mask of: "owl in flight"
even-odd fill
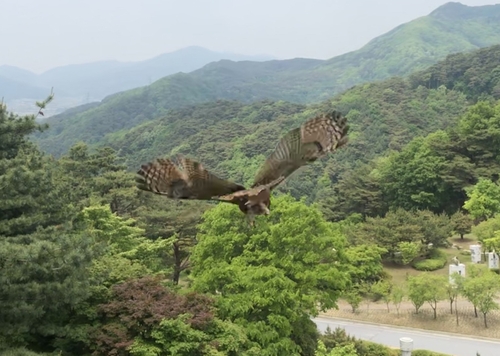
[[[269,215],[271,191],[299,168],[318,159],[346,144],[348,140],[347,134],[349,129],[344,116],[338,111],[333,111],[329,113],[319,115],[310,119],[297,128],[291,130],[283,136],[273,151],[257,172],[252,186],[248,189],[241,185],[220,178],[208,171],[198,162],[181,156],[177,165],[171,159],[158,159],[154,162],[142,165],[136,178],[137,186],[140,190],[148,191],[175,199],[213,200],[236,204],[243,213],[248,217],[250,223],[253,227],[255,215]]]

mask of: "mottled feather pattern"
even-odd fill
[[[306,164],[314,161],[341,146],[347,142],[347,133],[349,128],[344,117],[337,111],[330,112],[332,113],[319,115],[307,121],[300,127],[289,131],[279,142],[274,151],[263,164],[256,175],[253,187],[265,184],[281,176],[287,177],[300,167]]]
[[[315,142],[319,144],[318,148],[319,148],[318,154],[323,155],[332,151],[338,147],[339,143],[344,144],[347,142],[347,133],[349,128],[346,124],[346,118],[339,113],[335,111],[329,114],[322,114],[306,122],[301,128],[301,138],[302,144],[312,143]]]
[[[150,191],[159,194],[166,195],[171,198],[182,199],[190,199],[211,200],[213,196],[229,194],[236,191],[246,189],[242,186],[220,178],[206,170],[201,164],[190,159],[181,157],[178,161],[179,169],[170,159],[158,159],[154,162],[143,165],[138,172],[137,183],[138,188],[146,191]]]
[[[241,185],[219,178],[204,168],[202,164],[188,158],[179,157],[177,164],[168,159],[159,159],[152,163],[142,165],[136,180],[139,189],[165,195],[171,198],[178,199],[216,200],[236,204],[242,212],[246,214],[251,224],[256,215],[269,214],[270,200],[271,191],[295,171],[301,167],[333,151],[347,143],[348,126],[345,118],[339,112],[333,111],[327,114],[322,114],[310,119],[299,127],[291,130],[280,139],[274,150],[262,165],[256,175],[252,187],[247,189]]]
[[[175,182],[185,180],[182,174],[170,159],[158,159],[154,162],[150,162],[141,166],[136,179],[137,187],[142,190],[153,192],[157,194],[166,195],[173,198],[174,197],[173,186]]]

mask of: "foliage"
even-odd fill
[[[391,303],[391,295],[393,287],[394,287],[392,283],[388,280],[382,280],[377,282],[373,285],[372,290],[375,295],[376,299],[382,299],[386,304],[389,313],[389,310],[390,312],[389,305],[390,301]]]
[[[417,257],[418,257],[421,251],[421,243],[417,242],[413,242],[404,241],[400,242],[399,242],[397,246],[400,254],[400,258],[403,265],[406,265],[410,263]]]
[[[382,256],[387,252],[385,249],[373,244],[361,244],[359,245],[347,247],[344,252],[346,261],[345,267],[348,269],[350,277],[350,281],[355,284],[362,284],[366,282],[373,282],[382,278],[383,274]]]
[[[357,356],[398,356],[400,351],[368,341],[357,339],[354,337],[347,334],[345,329],[337,328],[333,331],[328,327],[325,333],[319,338],[326,347],[327,352],[335,349],[339,347],[340,348],[350,345],[354,345]]]
[[[163,78],[148,86],[134,89],[108,96],[98,105],[85,110],[56,116],[47,120],[55,130],[41,141],[42,147],[49,148],[51,153],[62,153],[79,141],[93,143],[103,138],[106,134],[133,127],[162,116],[170,109],[222,99],[246,102],[269,99],[274,100],[284,100],[300,103],[324,100],[355,85],[409,74],[442,60],[449,54],[495,45],[499,42],[499,30],[495,20],[498,14],[481,14],[471,13],[465,20],[452,11],[450,16],[437,16],[433,14],[400,26],[372,41],[361,49],[324,61],[309,59],[295,59],[283,61],[254,62],[248,61],[237,62],[227,61],[216,62],[190,73],[180,73]],[[457,88],[477,97],[478,93],[495,91],[497,81],[489,79],[493,70],[498,64],[498,48],[492,47],[479,53],[482,58],[487,57],[486,62],[478,59],[479,55],[469,54],[447,58],[445,62],[429,71],[419,72],[411,83],[413,87],[436,88],[442,83],[451,90],[455,81],[461,82]],[[383,94],[393,98],[397,96],[398,90],[394,88]],[[404,103],[418,110],[418,104]],[[467,73],[467,66],[475,68]],[[456,78],[459,73],[466,78]],[[471,37],[481,39],[472,41]]]
[[[476,308],[482,313],[485,327],[488,327],[487,320],[487,315],[490,311],[499,309],[500,307],[496,301],[498,293],[500,292],[500,276],[482,266],[477,265],[470,269],[468,277],[462,282],[461,287],[462,294],[474,305],[476,316],[477,318],[477,313]]]
[[[500,213],[500,186],[487,179],[480,179],[476,185],[466,191],[469,199],[465,202],[464,207],[473,217],[479,220],[485,220],[494,216],[495,214]]]
[[[31,351],[25,348],[11,348],[13,349],[8,349],[0,353],[1,356],[47,356],[51,354],[45,353],[39,353]]]
[[[500,214],[496,214],[496,215],[487,220],[483,221],[477,225],[472,228],[472,233],[477,237],[479,241],[484,242],[485,240],[493,238],[496,234],[497,231],[500,231]]]
[[[192,272],[193,286],[197,291],[219,295],[217,305],[221,318],[230,320],[248,330],[250,340],[262,347],[262,354],[288,353],[297,355],[304,346],[295,342],[292,336],[304,333],[304,327],[310,323],[310,316],[317,315],[318,311],[335,306],[338,298],[347,285],[348,273],[343,265],[343,238],[333,225],[325,221],[317,209],[295,200],[288,195],[273,198],[271,216],[257,220],[255,229],[249,230],[245,219],[237,213],[237,207],[221,204],[206,212],[197,237],[199,241],[192,255],[193,267]],[[310,351],[313,355],[316,346]]]
[[[352,308],[352,312],[355,313],[358,309],[363,299],[362,293],[359,285],[355,285],[345,292],[344,297],[347,302],[351,307]]]
[[[451,220],[453,227],[453,231],[458,234],[460,235],[461,239],[463,239],[465,234],[470,233],[472,228],[473,222],[472,218],[468,214],[464,214],[462,211],[458,211],[451,216]]]
[[[447,279],[443,276],[425,273],[423,273],[418,277],[426,280],[427,286],[425,290],[425,297],[426,301],[431,307],[433,309],[434,319],[437,319],[437,306],[438,302],[446,298],[446,285]]]
[[[417,349],[412,351],[412,356],[450,356],[450,355],[426,350]]]
[[[499,46],[454,57],[408,78],[395,78],[381,82],[356,86],[327,101],[312,105],[265,101],[244,104],[230,101],[218,101],[166,111],[172,102],[202,102],[210,85],[200,86],[185,73],[168,79],[162,85],[146,88],[109,98],[90,112],[71,113],[81,121],[70,129],[91,144],[78,143],[68,148],[75,136],[55,125],[52,145],[59,144],[59,159],[43,155],[27,137],[41,128],[32,116],[18,117],[0,108],[0,270],[0,344],[13,352],[57,352],[76,355],[101,354],[165,354],[312,355],[316,353],[368,355],[391,355],[393,349],[343,336],[338,342],[321,335],[310,317],[335,306],[339,297],[349,300],[355,311],[364,296],[374,296],[398,307],[407,295],[417,310],[426,302],[432,305],[436,318],[437,300],[449,298],[451,309],[458,290],[475,305],[487,325],[487,315],[498,307],[495,300],[499,289],[498,275],[473,264],[454,290],[443,280],[425,275],[410,277],[407,286],[391,284],[383,270],[382,260],[428,268],[430,263],[444,265],[447,259],[440,251],[453,231],[467,234],[472,218],[488,219],[472,229],[487,248],[500,249],[500,227],[494,203],[499,172],[500,104],[491,101],[497,96]],[[315,114],[333,108],[347,113],[352,130],[348,147],[299,171],[274,193],[270,217],[257,217],[257,227],[250,230],[238,209],[232,205],[170,200],[136,190],[132,173],[125,171],[156,157],[179,153],[197,158],[217,174],[249,185],[259,164],[273,148],[279,135]],[[290,62],[306,71],[316,64],[301,60]],[[210,67],[213,78],[218,76],[216,69],[236,65],[224,63]],[[267,64],[266,71],[273,72],[284,63]],[[457,213],[463,205],[471,214]],[[166,95],[181,90],[180,96]],[[87,130],[89,122],[98,124]]]
[[[356,356],[358,355],[355,349],[354,344],[349,344],[331,349],[329,353],[326,348],[326,347],[323,342],[320,340],[318,342],[318,347],[316,353],[315,351],[315,356]]]
[[[354,226],[348,233],[349,240],[354,243],[367,242],[372,242],[383,248],[388,252],[383,255],[384,259],[396,262],[402,264],[408,264],[431,244],[436,247],[445,245],[450,234],[452,228],[448,217],[444,215],[435,215],[428,211],[407,211],[400,208],[394,211],[390,211],[383,217],[367,218],[365,222]]]
[[[440,290],[440,288],[444,287],[444,283],[441,281],[438,282],[438,286],[428,282],[430,279],[436,277],[427,273],[423,273],[418,275],[408,277],[408,298],[414,306],[417,314],[422,306],[425,302],[429,302],[433,308],[436,317],[436,305],[438,300],[442,300],[443,298],[444,291]]]
[[[247,341],[245,334],[237,327],[227,322],[215,319],[213,308],[213,300],[207,296],[194,293],[189,293],[184,295],[178,294],[162,285],[158,278],[145,277],[137,280],[133,280],[113,286],[113,295],[110,301],[101,307],[105,320],[102,326],[95,336],[95,354],[126,354],[129,347],[131,354],[139,355],[162,354],[170,353],[180,355],[210,355],[216,352],[231,352],[240,354]]]
[[[390,296],[390,300],[394,305],[397,311],[397,312],[399,316],[399,309],[403,300],[407,293],[403,286],[399,285],[396,285],[392,288]]]
[[[7,113],[6,108],[2,103],[0,110],[0,196],[0,292],[2,296],[0,302],[0,349],[10,347],[35,345],[41,351],[47,348],[54,337],[63,334],[65,325],[73,309],[87,297],[89,281],[86,269],[91,263],[92,258],[99,255],[99,249],[93,247],[88,236],[84,234],[76,235],[66,224],[74,212],[71,198],[67,192],[69,188],[64,180],[58,165],[52,158],[45,156],[25,137],[38,128],[33,115],[21,117]]]
[[[426,209],[436,213],[452,214],[462,207],[466,197],[464,188],[475,183],[478,176],[494,180],[493,173],[499,169],[489,156],[497,148],[485,146],[484,142],[495,138],[495,108],[487,108],[482,102],[466,111],[469,104],[464,94],[451,86],[440,86],[430,89],[425,85],[415,86],[410,79],[394,78],[387,81],[357,86],[329,100],[308,106],[283,102],[262,101],[246,104],[229,101],[220,101],[201,104],[165,111],[150,120],[138,122],[123,120],[123,107],[113,114],[120,118],[117,128],[110,122],[112,133],[102,139],[90,133],[85,139],[90,145],[101,147],[110,146],[117,151],[128,168],[135,171],[140,164],[162,156],[180,154],[195,157],[216,174],[246,184],[250,184],[258,166],[271,151],[281,134],[312,116],[325,110],[336,109],[346,114],[351,126],[349,145],[335,154],[302,169],[291,177],[279,190],[290,193],[297,199],[307,195],[307,203],[317,202],[328,220],[340,220],[356,212],[368,217],[382,216],[390,209]],[[120,185],[107,195],[108,200],[130,214],[139,204],[137,199],[128,199],[123,195],[127,190],[126,182],[133,182],[129,177],[110,168],[110,173],[100,173],[105,179],[104,190],[119,177]],[[484,57],[493,60],[490,54],[498,50],[494,47],[463,58],[464,65],[477,64]],[[109,121],[98,114],[98,134],[108,131],[100,126]],[[64,139],[56,136],[53,146],[65,150]],[[482,126],[469,125],[479,116]],[[71,133],[86,131],[73,125]],[[493,127],[481,130],[484,123]],[[51,128],[57,134],[58,130],[55,126]],[[483,76],[495,74],[490,71]],[[129,200],[129,206],[122,203]],[[131,125],[122,129],[123,124]]]
[[[447,261],[447,255],[439,249],[432,249],[428,259],[418,260],[420,261],[415,261],[412,265],[414,268],[420,271],[434,271],[442,268],[446,265]]]

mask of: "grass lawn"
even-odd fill
[[[450,313],[449,301],[443,300],[438,303],[438,318],[434,321],[432,311],[428,303],[424,304],[420,310],[419,314],[415,314],[415,310],[411,302],[406,299],[401,303],[400,312],[396,311],[394,305],[390,304],[390,311],[382,301],[374,302],[364,301],[356,313],[352,313],[352,309],[346,301],[341,299],[338,303],[339,309],[326,311],[323,315],[371,322],[440,331],[500,339],[500,310],[494,310],[488,314],[489,327],[485,329],[481,315],[477,319],[474,315],[473,307],[465,298],[459,297],[457,305],[459,318],[459,324],[457,326],[456,315]],[[469,251],[469,246],[478,242],[472,235],[466,235],[463,240],[458,236],[454,236],[449,239],[451,243],[459,246],[461,250],[454,248],[445,248],[439,249],[446,254],[448,262],[443,268],[429,273],[447,276],[449,269],[448,265],[452,262],[452,257],[457,256],[466,266],[471,264],[471,257],[460,254],[461,251]],[[416,275],[423,272],[418,271],[410,266],[401,266],[394,264],[384,264],[385,269],[392,277],[395,284],[404,283],[407,275]]]
[[[459,254],[462,251],[469,251],[469,245],[476,244],[478,240],[472,235],[465,235],[463,240],[458,235],[452,237],[449,239],[450,243],[460,246],[461,250],[457,250],[456,248],[440,248],[439,250],[443,251],[448,257],[448,263],[443,268],[429,273],[440,275],[447,276],[449,272],[448,265],[452,262],[452,258],[456,255],[460,262],[465,264],[466,266],[471,263],[471,257]],[[393,282],[396,284],[403,283],[407,275],[411,276],[423,273],[410,266],[401,266],[394,263],[384,263],[384,268],[392,277]]]

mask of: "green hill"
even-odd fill
[[[110,146],[119,152],[130,169],[136,170],[139,165],[155,158],[173,155],[179,153],[195,157],[216,173],[245,184],[249,184],[259,165],[275,146],[280,135],[320,111],[335,108],[346,114],[351,124],[350,144],[336,154],[307,167],[287,181],[282,190],[290,191],[296,198],[307,194],[309,201],[318,200],[324,188],[333,186],[344,172],[350,171],[391,150],[401,150],[411,139],[454,125],[467,108],[480,97],[484,99],[499,99],[500,74],[500,45],[464,54],[450,55],[447,59],[425,70],[417,72],[406,78],[395,77],[385,81],[356,86],[329,100],[316,104],[306,105],[280,101],[261,101],[250,104],[224,100],[194,105],[171,111],[159,119],[148,121],[130,129],[123,129],[106,136],[98,145]]]
[[[0,65],[0,76],[27,85],[48,88],[54,87],[59,96],[89,98],[93,100],[100,100],[106,96],[114,93],[150,84],[155,81],[165,76],[180,72],[189,72],[198,69],[211,62],[226,59],[237,61],[252,60],[258,61],[272,59],[268,56],[253,56],[219,52],[212,51],[201,47],[191,46],[167,53],[142,61],[133,62],[103,61],[55,67],[40,74],[36,74],[29,71],[12,66]],[[16,91],[15,96],[11,95],[13,99],[29,98],[30,91]],[[0,82],[0,96],[7,87],[3,88]]]
[[[168,110],[219,99],[238,100],[246,103],[265,99],[307,103],[324,100],[356,84],[387,78],[397,75],[406,75],[417,69],[422,69],[454,52],[467,51],[494,44],[500,43],[500,5],[470,7],[457,3],[447,3],[428,15],[402,25],[375,39],[359,50],[325,61],[310,59],[275,60],[264,62],[254,62],[250,61],[234,62],[227,60],[211,63],[200,69],[188,74],[181,73],[163,78],[148,86],[127,91],[107,97],[98,105],[89,110],[77,113],[64,113],[47,119],[52,128],[38,138],[42,149],[59,155],[80,140],[90,143],[97,143],[107,134],[123,129],[131,128],[142,123],[165,115]]]

